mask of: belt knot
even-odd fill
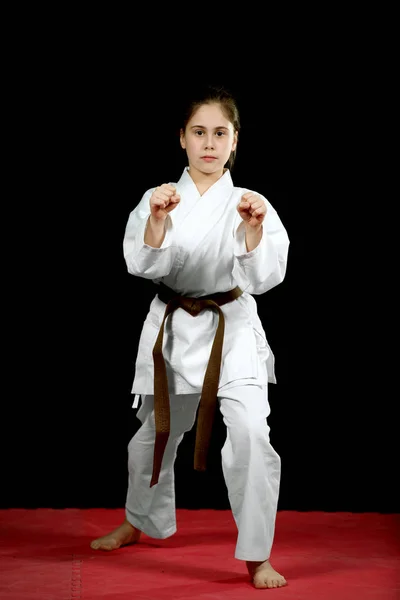
[[[187,312],[192,316],[196,316],[205,308],[204,301],[199,300],[195,298],[189,297],[181,297],[179,300],[179,305]]]

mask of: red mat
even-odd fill
[[[233,558],[236,536],[236,530],[230,511],[198,510],[177,510],[178,532],[168,540],[155,540],[143,535],[140,543],[111,552],[92,551],[89,546],[91,540],[115,528],[124,518],[124,509],[32,509],[0,509],[0,600],[215,600],[245,600],[266,595],[284,600],[400,600],[399,556],[399,515],[367,513],[278,512],[275,543],[271,562],[288,580],[287,587],[270,590],[254,589],[249,581],[244,563]]]

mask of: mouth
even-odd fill
[[[203,156],[200,158],[206,162],[211,162],[217,159],[216,158],[215,156],[209,156],[205,155],[207,156]]]

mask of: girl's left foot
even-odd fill
[[[251,578],[256,588],[276,588],[285,586],[287,583],[286,579],[273,568],[268,560],[264,561],[246,561],[246,565]]]

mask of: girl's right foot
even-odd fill
[[[287,585],[286,579],[274,569],[268,560],[264,561],[246,561],[247,567],[255,588],[279,588]]]
[[[90,547],[95,550],[111,551],[127,545],[133,544],[138,542],[142,532],[134,527],[125,519],[123,523],[117,528],[108,534],[102,537],[96,539],[91,542]]]

